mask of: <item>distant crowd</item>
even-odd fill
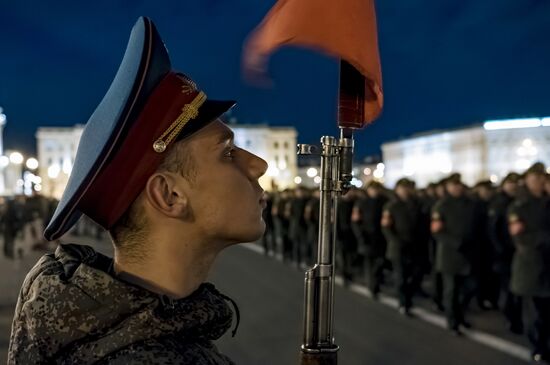
[[[414,182],[406,178],[400,179],[391,191],[373,180],[363,189],[354,188],[342,197],[338,205],[336,257],[338,270],[346,285],[353,282],[366,283],[375,300],[385,284],[392,282],[399,299],[399,312],[409,317],[416,296],[428,296],[432,299],[434,307],[445,313],[449,330],[461,336],[461,329],[472,326],[467,319],[468,308],[475,304],[484,310],[488,309],[501,310],[507,320],[510,332],[527,334],[531,343],[534,358],[539,360],[549,358],[550,322],[550,178],[543,164],[537,163],[522,174],[509,173],[497,187],[489,181],[481,181],[469,188],[461,180],[461,176],[455,173],[422,189],[417,189]],[[312,264],[315,260],[319,225],[319,191],[299,187],[293,190],[287,190],[270,194],[268,205],[264,212],[267,229],[261,243],[267,254],[280,256],[284,261],[303,268]]]
[[[453,174],[422,189],[417,189],[414,182],[406,178],[400,179],[392,191],[375,181],[368,183],[364,189],[353,188],[339,200],[337,220],[336,267],[346,286],[353,282],[367,285],[374,299],[391,284],[398,295],[400,313],[409,317],[417,296],[431,298],[434,307],[445,313],[449,330],[460,336],[462,328],[471,326],[467,319],[468,310],[474,304],[483,310],[502,310],[511,332],[528,335],[535,359],[548,361],[550,349],[550,178],[543,164],[537,162],[522,174],[509,173],[497,187],[489,181],[482,181],[469,188],[463,183],[459,174]],[[270,193],[264,214],[267,230],[261,241],[266,254],[280,257],[286,262],[302,268],[312,265],[315,261],[319,228],[319,191],[299,187],[293,190]],[[58,201],[35,194],[31,197],[19,196],[12,198],[0,197],[0,239],[5,257],[16,260],[32,249],[53,249],[42,237],[44,226],[51,218]],[[106,232],[89,219],[81,219],[71,234],[101,237]]]
[[[54,250],[57,242],[49,243],[43,237],[43,233],[46,225],[50,220],[58,203],[58,200],[37,194],[30,196],[20,195],[13,197],[0,197],[0,244],[4,257],[10,259],[19,259],[23,257],[32,250]],[[85,217],[79,221],[71,232],[74,235],[85,235],[97,238],[103,237],[105,233],[103,229],[88,218]]]

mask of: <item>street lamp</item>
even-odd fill
[[[54,196],[55,184],[56,186],[55,181],[58,177],[61,171],[61,167],[59,164],[55,163],[48,167],[47,171],[49,187],[49,194],[50,196]]]
[[[317,176],[318,174],[318,170],[316,168],[312,167],[310,167],[306,172],[307,176],[311,178],[313,178]]]
[[[22,164],[24,159],[22,154],[18,152],[12,152],[9,157],[9,161],[14,164],[18,165]]]
[[[29,196],[33,194],[34,191],[36,191],[35,186],[36,185],[35,181],[37,177],[33,172],[38,168],[39,164],[36,158],[31,157],[27,159],[25,163],[26,169],[23,173],[24,187],[24,194]]]
[[[6,116],[3,112],[3,108],[1,106],[0,108],[0,126],[4,125],[6,122]]]
[[[28,169],[33,170],[37,169],[39,164],[37,160],[38,159],[33,158],[29,158],[26,162],[26,166]]]
[[[49,165],[47,172],[49,178],[53,179],[57,178],[61,170],[59,165],[58,164],[54,164],[50,166]]]

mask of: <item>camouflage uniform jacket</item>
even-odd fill
[[[7,364],[192,364],[197,365],[234,364],[230,359],[218,352],[212,341],[222,336],[232,324],[232,312],[226,302],[228,298],[218,292],[212,284],[204,283],[188,297],[176,300],[172,300],[116,278],[112,269],[112,259],[94,251],[90,246],[60,245],[55,253],[44,255],[26,277],[20,292],[13,323]]]

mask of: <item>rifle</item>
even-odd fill
[[[298,155],[308,155],[319,154],[321,159],[320,205],[317,256],[314,266],[305,272],[304,317],[304,332],[300,358],[300,365],[336,365],[339,347],[335,343],[333,334],[334,312],[334,295],[336,226],[339,197],[351,188],[353,152],[354,145],[353,130],[364,126],[363,110],[366,91],[364,76],[346,61],[340,60],[340,78],[338,120],[340,132],[339,138],[324,135],[321,139],[321,149],[314,145],[298,144]]]

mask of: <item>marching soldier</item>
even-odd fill
[[[348,193],[342,196],[338,204],[338,210],[336,230],[337,232],[338,247],[340,248],[340,256],[342,264],[342,273],[345,285],[347,285],[353,280],[355,259],[357,251],[357,242],[351,226],[352,213],[355,200],[355,190],[351,188]]]
[[[264,248],[264,254],[267,256],[271,254],[275,255],[276,251],[275,238],[273,226],[272,208],[273,204],[273,193],[265,193],[266,207],[263,212],[263,218],[266,225],[266,230],[261,240],[261,242]]]
[[[431,244],[429,248],[431,265],[432,273],[432,283],[433,287],[432,291],[432,297],[435,308],[441,312],[445,311],[444,310],[443,301],[443,280],[441,272],[436,270],[435,266],[437,247],[437,241],[433,235],[433,232],[429,232],[431,233]],[[435,199],[431,205],[429,213],[430,219],[431,223],[431,215],[433,207],[437,201],[441,200],[447,196],[447,192],[445,186],[446,179],[443,179],[434,184],[434,197]]]
[[[304,217],[306,222],[307,228],[307,247],[306,262],[308,266],[313,264],[316,253],[315,249],[318,241],[320,202],[320,189],[313,189],[310,199],[307,201],[304,212]]]
[[[381,220],[383,208],[387,201],[387,197],[383,193],[383,187],[379,182],[371,181],[367,186],[367,196],[357,200],[353,209],[352,220],[355,234],[364,256],[365,260],[364,266],[367,273],[367,284],[372,294],[374,299],[376,299],[380,290],[385,260],[386,242],[381,229]]]
[[[290,201],[288,206],[289,232],[289,237],[292,242],[293,248],[293,256],[295,263],[298,267],[304,266],[306,261],[307,242],[307,232],[304,214],[305,207],[308,199],[307,192],[303,187],[297,187],[294,192],[294,196]]]
[[[513,293],[521,297],[529,315],[528,324],[528,337],[531,343],[533,359],[538,362],[550,361],[550,216],[550,200],[545,191],[545,168],[543,164],[537,162],[525,172],[525,181],[526,191],[512,203],[508,210],[508,225],[515,247],[512,262],[510,288]]]
[[[287,208],[290,203],[291,194],[290,190],[284,190],[276,195],[272,207],[272,216],[276,241],[282,255],[283,261],[290,261],[292,258],[292,242],[289,238],[288,230],[289,222],[287,216],[288,210]]]
[[[471,327],[465,319],[464,308],[465,283],[466,279],[471,272],[471,255],[475,231],[475,206],[473,201],[466,196],[466,186],[461,182],[459,174],[452,174],[446,181],[445,186],[449,195],[437,202],[432,212],[431,230],[437,242],[436,260],[435,262],[436,270],[442,274],[443,282],[443,296],[448,328],[457,335],[461,335],[460,326]]]
[[[402,178],[396,184],[395,191],[396,197],[384,206],[381,222],[382,229],[388,244],[386,253],[386,257],[392,262],[392,266],[395,273],[397,286],[399,295],[399,311],[403,314],[409,316],[412,305],[412,300],[415,290],[415,274],[418,269],[419,259],[419,251],[421,232],[421,206],[414,196],[414,182],[408,179]]]
[[[491,181],[480,181],[474,186],[472,198],[476,206],[476,226],[477,230],[472,255],[472,280],[473,284],[468,293],[467,304],[471,298],[475,297],[480,308],[485,310],[491,308],[498,309],[498,298],[499,290],[497,278],[490,264],[493,258],[493,252],[488,230],[489,224],[489,203],[494,193],[493,186]]]
[[[517,194],[520,176],[516,173],[509,173],[503,180],[501,184],[501,190],[492,199],[489,206],[489,236],[491,241],[494,254],[492,262],[492,269],[498,274],[501,291],[504,296],[504,304],[503,313],[508,321],[509,329],[514,333],[518,334],[523,332],[523,328],[521,314],[521,298],[513,294],[510,290],[511,263],[514,252],[514,245],[508,230],[507,219],[507,210]]]

